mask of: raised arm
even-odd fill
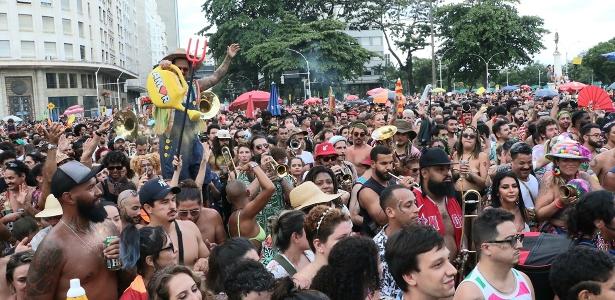
[[[203,153],[199,168],[199,170],[196,177],[196,183],[199,190],[202,190],[204,180],[208,161],[211,154],[211,150],[209,144],[210,143],[204,142],[206,143],[202,143],[203,149]]]
[[[259,165],[254,164],[250,163],[258,181],[260,183],[261,191],[257,194],[253,200],[248,203],[242,211],[240,217],[243,219],[253,219],[266,205],[275,191],[275,188],[273,183]],[[267,163],[274,158],[267,156],[262,159]]]
[[[203,91],[208,89],[214,86],[221,81],[228,71],[230,64],[232,60],[237,54],[240,49],[239,44],[231,44],[227,49],[227,53],[225,58],[222,63],[211,76],[198,80],[199,88]]]
[[[64,126],[58,123],[54,123],[48,129],[43,126],[39,127],[39,132],[44,136],[49,144],[49,147],[47,153],[47,158],[43,166],[42,173],[44,180],[42,185],[41,194],[39,201],[39,207],[44,208],[45,202],[47,197],[50,193],[50,188],[51,180],[57,168],[57,164],[56,160],[57,154],[57,147],[60,137],[64,131]]]

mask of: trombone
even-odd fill
[[[229,172],[232,171],[237,171],[237,168],[233,159],[233,157],[229,147],[224,146],[224,147],[221,148],[221,152],[224,159],[226,163],[229,168]],[[232,170],[231,168],[232,166]]]
[[[335,176],[337,180],[341,185],[349,187],[352,186],[353,181],[353,177],[351,172],[349,168],[345,166],[341,166],[341,173],[339,173]]]
[[[467,230],[466,226],[472,226],[474,220],[483,209],[482,196],[479,191],[471,189],[464,191],[462,181],[461,186],[461,205],[462,219],[463,221],[461,229],[461,248],[457,256],[454,261],[458,266],[458,271],[456,281],[458,285],[466,275],[465,273],[469,263],[470,254],[473,255],[472,263],[472,267],[476,265],[478,261],[478,255],[476,250],[471,250],[468,244],[472,242],[471,230]],[[466,231],[470,233],[464,244],[464,240],[466,235]]]

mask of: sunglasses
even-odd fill
[[[262,144],[260,145],[255,145],[255,149],[260,150],[267,149],[269,148],[269,144]]]
[[[353,136],[357,137],[361,136],[359,137],[363,137],[367,135],[365,134],[367,133],[363,132],[358,133],[360,132],[355,132],[354,131]]]
[[[470,139],[475,139],[476,137],[476,135],[475,134],[471,134],[463,133],[462,136],[463,138]]]
[[[170,250],[171,252],[175,252],[174,246],[173,243],[170,243],[169,246],[165,247],[161,249],[160,249],[159,253],[165,251]]]
[[[522,243],[524,239],[524,235],[522,234],[516,234],[504,240],[497,240],[485,241],[485,243],[507,244],[508,244],[512,247],[513,247],[519,242],[521,242]]]
[[[326,162],[333,161],[337,160],[337,156],[326,156],[321,158],[323,162]]]
[[[178,215],[181,217],[187,217],[189,213],[192,217],[195,217],[199,215],[201,210],[199,209],[201,208],[196,208],[198,209],[186,210],[180,210],[178,211]]]
[[[107,166],[106,168],[110,171],[117,170],[115,171],[120,171],[125,167],[123,166]]]

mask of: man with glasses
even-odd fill
[[[533,300],[535,296],[532,284],[528,276],[512,267],[519,262],[523,238],[522,234],[518,233],[514,222],[515,216],[508,211],[498,208],[492,208],[484,211],[473,223],[472,234],[474,244],[479,254],[479,261],[477,265],[459,286],[455,294],[454,300],[499,299]]]
[[[601,152],[600,151],[604,145],[604,138],[601,130],[599,125],[594,123],[590,123],[583,126],[580,131],[581,136],[582,140],[583,146],[590,150],[592,157],[594,157]]]
[[[181,183],[181,191],[176,195],[177,207],[177,215],[180,220],[190,221],[197,225],[200,231],[205,244],[211,249],[213,246],[221,244],[225,241],[226,237],[222,219],[220,215],[215,209],[203,207],[201,196],[201,191],[192,180],[187,180]]]
[[[346,149],[347,160],[353,163],[357,171],[358,176],[361,176],[365,170],[365,167],[360,163],[370,156],[370,152],[373,148],[367,144],[368,127],[363,123],[354,123],[351,129],[351,138],[354,144]]]

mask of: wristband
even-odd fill
[[[50,142],[47,146],[48,151],[49,150],[53,150],[58,148],[57,144],[51,144]]]

